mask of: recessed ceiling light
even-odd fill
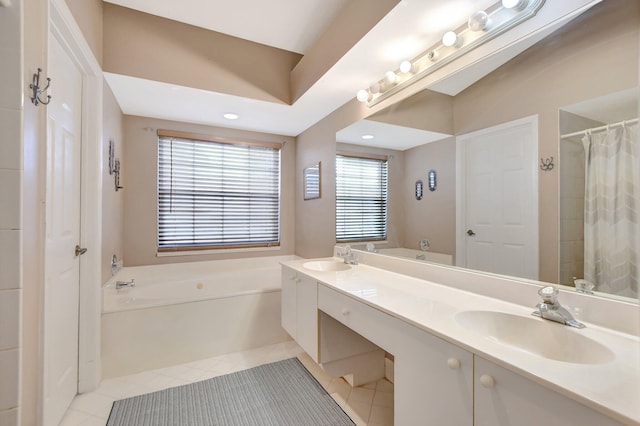
[[[239,118],[239,115],[235,113],[226,113],[222,116],[226,119],[231,120],[235,120]]]
[[[366,134],[361,136],[361,138],[364,140],[369,140],[374,138],[376,136],[370,134]]]

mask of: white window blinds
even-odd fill
[[[387,160],[382,158],[365,158],[339,153],[336,157],[336,241],[343,242],[365,240],[386,240],[387,222],[387,201],[388,173]]]
[[[280,147],[253,144],[238,144],[165,136],[159,132],[158,161],[158,251],[169,251],[220,248],[268,246],[279,246],[280,214]]]

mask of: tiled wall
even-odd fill
[[[22,39],[21,18],[22,0],[11,0],[9,7],[0,7],[0,77],[0,146],[0,426],[13,426],[18,424],[20,338],[21,282],[21,197],[22,175],[22,58],[21,53]]]

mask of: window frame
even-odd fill
[[[281,217],[282,213],[282,153],[283,143],[267,142],[236,138],[229,138],[197,133],[162,129],[157,129],[156,178],[156,251],[158,256],[169,256],[173,254],[199,254],[252,249],[276,249],[280,247],[282,239]],[[223,244],[196,244],[161,247],[161,240],[160,236],[161,230],[161,201],[160,188],[161,184],[160,169],[160,148],[161,138],[172,138],[196,142],[208,142],[220,144],[243,146],[249,146],[272,149],[278,151],[277,188],[277,241],[254,242]]]

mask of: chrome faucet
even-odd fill
[[[583,328],[586,326],[574,319],[570,312],[557,301],[559,290],[552,286],[548,286],[541,288],[537,293],[542,297],[543,301],[535,306],[539,309],[533,312],[532,315],[564,324],[570,326],[578,328]]]
[[[355,253],[353,253],[350,246],[346,245],[342,254],[339,254],[340,257],[343,257],[344,261],[345,264],[356,265],[357,265],[357,259]]]
[[[116,290],[120,289],[124,287],[135,287],[135,280],[133,279],[130,280],[132,281],[116,281],[116,282],[115,286]]]

